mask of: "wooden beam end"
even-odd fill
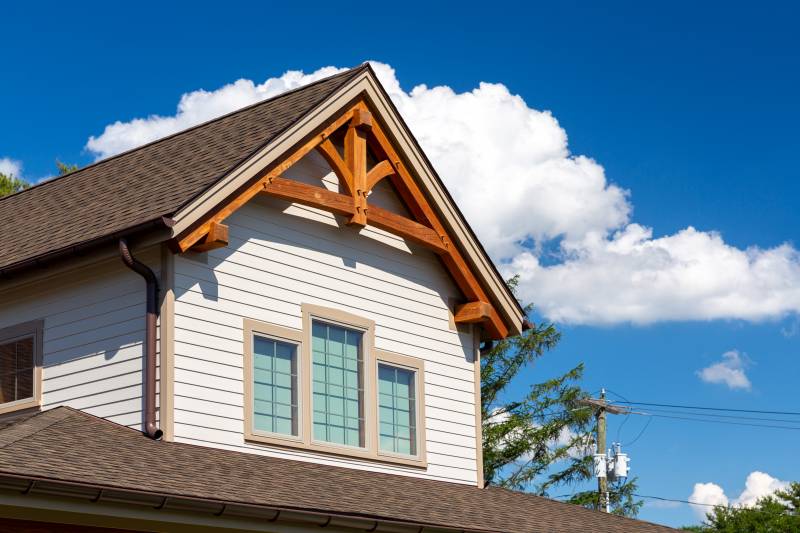
[[[356,128],[364,130],[368,130],[372,128],[372,114],[367,110],[358,108],[354,110],[352,121],[351,120],[351,125]]]
[[[456,307],[454,315],[454,321],[457,323],[476,323],[483,322],[489,319],[492,315],[493,308],[491,304],[483,301],[473,301]]]
[[[189,248],[189,251],[200,253],[219,248],[226,247],[229,243],[229,230],[228,226],[217,222],[211,222],[208,233],[199,241],[196,244]]]

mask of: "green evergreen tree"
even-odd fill
[[[67,174],[78,170],[78,165],[72,164],[66,164],[57,159],[56,160],[56,165],[58,172],[59,176]]]
[[[484,479],[488,483],[547,496],[570,489],[576,485],[594,481],[592,454],[595,431],[595,420],[591,409],[579,406],[575,401],[589,396],[579,385],[583,372],[582,363],[562,375],[530,386],[526,394],[514,398],[508,387],[523,371],[555,346],[562,336],[553,324],[538,324],[519,336],[499,341],[481,357],[481,395],[483,442]],[[636,485],[634,479],[610,485],[612,512],[628,516],[636,516],[643,502],[634,500]],[[569,501],[590,508],[599,508],[597,490],[576,493]],[[517,279],[508,282],[513,291],[516,287]],[[528,305],[525,310],[529,316],[534,307]]]
[[[6,196],[20,191],[30,187],[30,184],[26,181],[20,178],[15,177],[12,175],[7,175],[0,172],[0,197]]]
[[[21,178],[18,178],[12,175],[7,175],[0,172],[0,198],[23,190],[30,187],[31,183]],[[59,176],[67,174],[76,171],[79,167],[73,164],[66,164],[57,159],[56,162],[57,171]]]

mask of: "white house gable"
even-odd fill
[[[229,245],[203,254],[177,255],[175,263],[174,436],[177,440],[277,456],[475,484],[479,480],[476,423],[476,338],[471,325],[453,326],[451,304],[460,292],[433,253],[381,229],[347,226],[343,218],[326,211],[264,196],[247,203],[225,221],[229,229]],[[250,441],[242,434],[246,421],[244,354],[245,319],[302,333],[304,305],[341,311],[374,322],[374,351],[395,354],[424,364],[424,373],[420,377],[425,392],[417,409],[425,414],[416,433],[424,453],[419,465],[392,461],[390,457],[359,457],[360,453],[326,453],[325,449]],[[287,171],[286,177],[337,191],[338,182],[323,159],[311,154]],[[384,205],[402,208],[389,187],[381,191]],[[300,376],[299,391],[312,387],[310,376]],[[363,401],[375,403],[365,409],[377,409],[377,396],[367,394]],[[380,431],[373,424],[368,431]]]

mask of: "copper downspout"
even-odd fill
[[[156,358],[157,336],[156,332],[158,311],[158,281],[155,274],[148,266],[134,258],[131,253],[125,238],[120,238],[119,243],[119,250],[121,258],[126,266],[144,278],[146,282],[146,327],[144,351],[145,361],[145,371],[143,387],[144,399],[144,434],[153,439],[160,439],[163,433],[156,425]]]

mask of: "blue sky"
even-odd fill
[[[800,79],[800,44],[794,22],[800,14],[789,2],[752,4],[672,2],[668,4],[566,2],[505,4],[489,10],[461,4],[428,3],[362,7],[350,2],[255,7],[229,0],[224,6],[199,2],[123,5],[96,3],[79,8],[48,2],[16,3],[3,7],[0,155],[22,163],[22,175],[34,180],[54,172],[54,159],[84,165],[97,156],[85,148],[89,136],[99,136],[110,123],[154,115],[174,115],[180,95],[201,89],[213,91],[242,77],[260,83],[290,70],[314,71],[328,65],[347,68],[370,58],[391,65],[405,92],[418,84],[450,86],[456,95],[472,91],[481,81],[501,83],[533,110],[550,110],[567,135],[571,153],[590,157],[604,170],[603,198],[613,185],[626,192],[627,219],[601,227],[612,234],[632,222],[652,229],[652,240],[675,235],[690,226],[701,232],[719,231],[727,249],[773,249],[787,242],[794,251],[800,219],[800,169],[794,160],[800,146],[798,83]],[[519,388],[585,361],[587,389],[607,388],[634,401],[720,406],[731,408],[800,411],[794,390],[800,369],[800,339],[797,303],[784,295],[798,289],[791,268],[785,280],[772,274],[763,299],[787,300],[752,315],[745,308],[761,303],[751,295],[738,312],[709,311],[709,305],[686,297],[654,299],[646,321],[627,315],[603,322],[596,314],[579,317],[559,310],[571,292],[553,294],[531,282],[531,299],[548,301],[547,315],[561,318],[564,342],[520,379]],[[714,482],[733,500],[743,491],[748,474],[760,470],[780,480],[800,480],[796,454],[800,432],[708,424],[657,418],[629,450],[642,494],[687,499],[695,483]],[[702,382],[695,372],[721,361],[723,352],[741,353],[750,390]],[[667,508],[647,504],[641,518],[677,525],[695,521],[697,515],[685,505]],[[542,247],[558,251],[555,257],[538,256],[542,266],[564,262],[561,238],[552,230],[540,239]],[[619,432],[623,443],[636,438],[646,419],[632,417]],[[684,278],[666,288],[679,293],[687,282]],[[621,418],[612,420],[609,435],[615,438]],[[611,284],[608,306],[615,306],[616,285]],[[521,251],[496,252],[506,260]],[[586,282],[598,279],[594,270]]]

